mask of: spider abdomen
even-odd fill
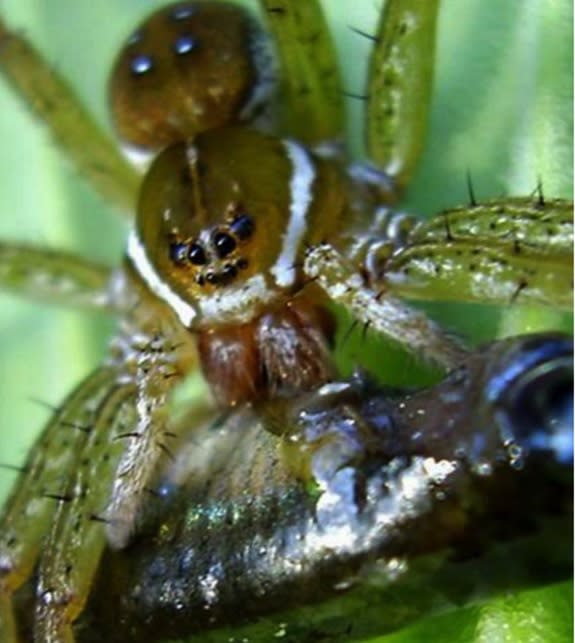
[[[196,0],[167,6],[149,16],[128,38],[115,63],[110,80],[110,105],[115,126],[128,151],[153,152],[204,130],[236,123],[251,123],[267,115],[275,89],[276,79],[274,56],[267,35],[245,9],[226,2],[215,3]]]

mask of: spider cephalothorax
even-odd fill
[[[346,181],[340,165],[316,156],[294,141],[279,139],[244,128],[219,128],[198,135],[189,142],[171,145],[157,157],[146,176],[140,196],[136,228],[131,234],[127,255],[131,265],[153,293],[172,307],[185,327],[198,332],[204,372],[220,400],[231,403],[267,395],[268,383],[273,394],[312,386],[333,374],[328,352],[332,324],[317,324],[319,318],[328,318],[321,296],[313,286],[298,294],[306,280],[302,267],[305,249],[331,237],[341,228],[347,210]]]

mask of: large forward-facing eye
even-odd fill
[[[213,241],[213,245],[216,253],[219,258],[225,258],[235,250],[237,244],[234,238],[229,234],[225,232],[219,232],[214,235]]]

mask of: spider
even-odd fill
[[[209,371],[208,374],[209,376]],[[180,243],[179,241],[178,243]],[[546,187],[546,189],[547,189],[547,188]],[[176,243],[176,245],[177,245],[177,244]]]

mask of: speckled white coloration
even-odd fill
[[[207,608],[217,603],[219,599],[219,593],[222,579],[225,578],[221,563],[215,563],[210,569],[208,573],[199,578],[198,583]]]
[[[133,375],[133,383],[136,389],[132,403],[136,410],[136,421],[124,439],[125,446],[120,458],[113,484],[110,500],[106,509],[106,533],[109,545],[113,548],[120,549],[126,546],[133,534],[136,517],[150,479],[163,452],[161,437],[165,430],[165,421],[161,415],[161,410],[166,405],[168,397],[179,380],[174,369],[175,358],[170,341],[158,334],[135,333],[128,336],[124,345],[125,353],[123,362],[131,367],[127,370]],[[168,374],[173,376],[166,378]]]
[[[283,142],[288,156],[292,164],[292,173],[290,183],[290,216],[287,228],[283,236],[281,251],[271,271],[278,286],[287,287],[293,285],[296,273],[294,265],[298,251],[307,228],[307,222],[306,218],[313,198],[313,185],[316,174],[313,163],[307,151],[301,146],[291,141],[287,140]]]
[[[238,286],[230,286],[216,292],[211,296],[203,296],[198,302],[198,307],[202,317],[202,322],[215,324],[236,323],[246,323],[252,320],[259,310],[259,305],[269,303],[277,298],[277,292],[268,288],[263,275],[255,275]]]
[[[332,395],[339,394],[351,388],[351,384],[348,382],[330,382],[320,387],[317,392],[317,396],[328,396]]]
[[[303,556],[312,559],[322,552],[336,551],[340,552],[351,552],[371,547],[385,539],[403,524],[427,512],[434,503],[435,486],[446,483],[448,477],[457,471],[457,462],[430,458],[414,457],[408,465],[400,457],[387,464],[385,476],[375,475],[366,496],[377,500],[363,512],[359,512],[353,496],[355,489],[355,475],[352,468],[344,467],[327,481],[319,481],[322,494],[317,504],[313,521],[306,533],[305,543],[301,548]],[[371,486],[380,490],[384,480],[387,492],[382,495],[381,491],[371,493]]]
[[[304,263],[304,272],[317,282],[333,301],[340,303],[353,313],[356,318],[376,331],[406,346],[423,357],[449,369],[456,367],[465,358],[465,351],[458,343],[422,313],[386,293],[378,293],[363,284],[362,278],[353,265],[343,257],[333,248],[327,245],[320,245],[307,252]]]

